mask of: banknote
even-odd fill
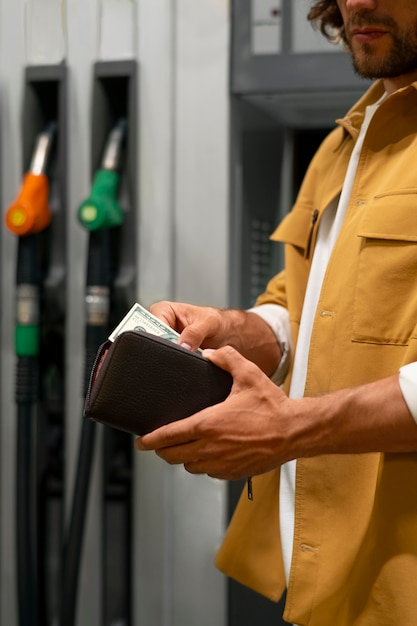
[[[177,344],[177,342],[179,335],[178,333],[149,312],[149,311],[138,303],[135,303],[126,315],[112,332],[109,337],[109,340],[113,342],[121,333],[130,330],[138,330],[147,332],[164,338]]]

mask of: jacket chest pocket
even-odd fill
[[[354,300],[352,340],[362,342],[407,345],[417,323],[417,193],[398,193],[375,198],[368,206],[359,227],[358,235],[361,239],[358,269]]]

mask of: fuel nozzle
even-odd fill
[[[123,212],[117,198],[120,176],[120,168],[126,131],[126,119],[120,119],[112,130],[105,147],[100,169],[96,172],[89,196],[81,204],[78,211],[78,218],[82,226],[91,231],[118,226],[123,223]]]
[[[48,202],[49,190],[49,183],[46,172],[56,132],[56,123],[51,123],[37,138],[32,160],[28,171],[25,175],[17,197],[8,209],[5,217],[6,225],[11,232],[20,236],[35,234],[45,229],[51,221],[51,213]]]

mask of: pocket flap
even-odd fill
[[[314,222],[311,206],[301,205],[295,205],[293,209],[282,221],[270,237],[271,240],[293,245],[301,249],[305,252],[308,249]]]
[[[413,189],[412,193],[393,194],[384,196],[376,197],[367,205],[359,228],[358,235],[365,238],[406,241],[413,242],[417,242],[417,194]]]

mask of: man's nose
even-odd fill
[[[361,9],[374,10],[377,8],[377,0],[345,0],[345,4],[347,9],[356,11]]]

